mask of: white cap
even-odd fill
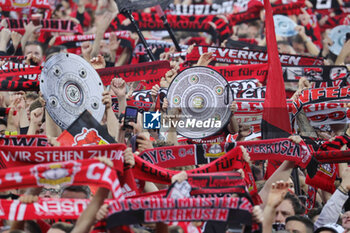
[[[342,233],[344,232],[344,228],[340,225],[334,223],[332,224],[327,224],[321,227],[317,228],[315,232],[313,233],[318,233],[322,231],[323,230],[330,230],[336,233]]]

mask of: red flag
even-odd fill
[[[264,105],[263,117],[261,126],[262,138],[265,139],[287,137],[291,134],[292,131],[287,106],[285,89],[282,70],[277,45],[274,26],[273,15],[272,8],[269,1],[265,0],[264,3],[265,13],[266,37],[268,57],[268,70],[266,94]]]
[[[263,115],[261,126],[262,139],[267,139],[287,137],[291,134],[291,126],[287,108],[286,97],[283,75],[276,40],[273,16],[272,8],[269,0],[264,0],[265,16],[266,38],[268,57],[268,71],[266,92]],[[280,164],[279,162],[269,160],[265,177],[266,179],[271,176]]]

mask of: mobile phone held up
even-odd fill
[[[139,108],[135,107],[127,106],[125,110],[124,124],[123,128],[125,129],[126,128],[134,128],[128,123],[132,122],[137,123],[138,109]]]

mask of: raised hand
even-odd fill
[[[106,67],[106,63],[103,57],[104,56],[99,55],[98,56],[91,59],[90,62],[94,69],[101,69]]]
[[[117,36],[113,33],[111,33],[109,40],[109,49],[112,51],[117,51],[117,50],[119,47],[120,46],[121,40],[117,40]]]
[[[196,65],[197,66],[208,66],[212,60],[213,61],[215,59],[212,55],[214,54],[211,52],[206,52],[208,53],[203,53],[200,57]]]
[[[277,207],[283,200],[287,192],[289,187],[289,183],[288,182],[280,181],[275,182],[277,183],[273,183],[270,191],[268,196],[267,205],[273,208],[277,208]]]
[[[157,102],[156,101],[160,88],[161,87],[157,84],[153,86],[151,90],[151,94],[153,102]]]
[[[83,58],[89,62],[91,58],[90,59],[90,54],[92,50],[92,45],[90,41],[84,41],[86,42],[82,42],[81,46],[82,54]]]
[[[35,125],[39,127],[41,125],[43,116],[44,114],[44,108],[40,107],[42,108],[37,108],[31,111],[30,116],[30,123]]]
[[[120,78],[115,78],[113,79],[112,79],[110,87],[111,87],[111,91],[119,98],[127,96],[126,95],[126,83],[124,79]]]
[[[128,147],[125,151],[124,149],[124,164],[126,164],[130,166],[131,167],[133,167],[135,165],[135,161],[134,156],[132,152],[132,148]]]
[[[11,38],[11,31],[9,29],[5,28],[3,28],[0,33],[0,51],[4,51],[6,52],[7,45],[9,41]]]
[[[153,147],[152,143],[145,135],[141,134],[140,133],[137,137],[136,141],[138,144],[138,151],[140,151],[140,153],[145,150],[148,149],[152,149]]]
[[[13,31],[11,33],[11,38],[13,45],[15,49],[16,51],[18,47],[18,45],[19,45],[21,41],[22,35],[17,32]]]
[[[188,179],[188,174],[184,171],[182,171],[176,174],[171,177],[171,183],[175,183],[176,182],[180,183]]]
[[[34,34],[32,33],[36,32],[42,28],[42,25],[35,26],[32,21],[28,23],[29,24],[24,23],[24,28],[26,33],[30,34]]]
[[[298,135],[293,135],[288,138],[294,142],[294,143],[298,144],[302,141],[304,140]]]
[[[112,105],[112,99],[110,94],[109,91],[104,91],[102,94],[102,102],[105,106],[106,110],[108,110]]]

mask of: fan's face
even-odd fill
[[[293,43],[293,47],[296,52],[296,53],[301,54],[305,53],[305,45],[301,43],[299,43],[293,42],[292,45]]]
[[[350,229],[350,211],[345,212],[342,216],[342,226],[346,229]]]

